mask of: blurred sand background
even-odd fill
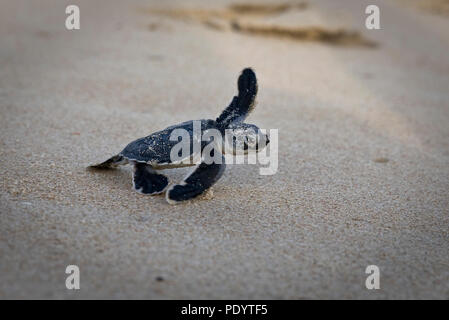
[[[302,1],[279,7],[280,2],[172,1],[0,1],[0,298],[216,298],[220,299],[383,298],[449,298],[449,12],[444,1],[325,1]],[[131,140],[185,120],[217,117],[236,92],[236,78],[243,67],[254,67],[259,81],[258,106],[247,121],[265,128],[279,128],[279,172],[272,176],[260,176],[257,165],[230,166],[213,190],[213,196],[174,206],[168,205],[163,196],[147,197],[132,191],[130,168],[94,174],[84,168],[119,151]],[[81,269],[81,290],[71,292],[65,288],[65,266],[76,263]],[[65,6],[77,3],[81,11],[81,30],[65,30]],[[366,5],[379,4],[382,30],[367,30],[364,26]],[[373,263],[381,269],[381,290],[366,290],[364,268]],[[189,169],[166,171],[174,183],[180,180]],[[266,5],[255,7],[230,7],[230,3]]]

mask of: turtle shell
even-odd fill
[[[171,126],[163,130],[153,133],[150,135],[136,140],[128,144],[119,154],[130,161],[150,164],[155,167],[165,168],[185,166],[193,165],[195,164],[180,164],[179,162],[173,163],[170,158],[170,153],[172,149],[180,140],[171,141],[170,137],[173,131],[177,129],[184,129],[190,134],[190,151],[189,158],[194,156],[193,153],[193,125],[194,121],[190,120],[177,125]],[[205,119],[202,120],[197,120],[201,122],[201,131],[209,129],[217,128],[215,120]],[[206,142],[202,142],[201,150],[205,147]]]

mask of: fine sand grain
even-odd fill
[[[68,32],[64,26],[66,1],[7,0],[0,5],[0,298],[228,298],[290,299],[309,298],[426,298],[449,299],[449,19],[395,1],[376,1],[381,9],[381,30],[365,30],[365,8],[371,1],[294,1],[282,6],[268,2],[180,1],[163,4],[159,1],[74,1],[81,9],[81,30]],[[169,206],[163,196],[147,197],[132,191],[131,168],[92,173],[85,168],[118,152],[131,140],[189,119],[214,118],[227,106],[236,90],[236,78],[243,67],[253,67],[259,79],[258,105],[247,121],[268,129],[279,129],[279,171],[273,176],[261,176],[256,165],[229,166],[221,180],[200,200]],[[249,32],[236,32],[231,24],[300,30],[344,30],[378,46],[340,45],[314,39],[295,41],[278,35],[262,36]],[[71,264],[80,266],[81,290],[70,291],[65,288],[65,267]],[[380,290],[365,289],[365,267],[375,263],[381,271]],[[173,183],[179,181],[189,169],[164,170]],[[166,15],[187,10],[202,15]]]

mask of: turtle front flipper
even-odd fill
[[[224,128],[229,127],[233,123],[243,122],[244,120],[255,107],[255,101],[258,89],[257,81],[256,76],[253,70],[249,68],[245,68],[242,72],[238,79],[238,96],[235,96],[228,107],[226,108],[216,120],[217,123]]]
[[[215,163],[207,164],[203,162],[196,167],[194,171],[179,184],[171,186],[167,191],[166,196],[167,203],[174,204],[183,201],[192,199],[202,194],[218,181],[223,174],[226,166],[223,158],[221,164]]]
[[[87,168],[92,169],[111,169],[116,168],[121,165],[126,165],[128,162],[128,160],[122,156],[120,155],[116,155],[101,163],[93,165],[91,165]]]
[[[151,166],[144,163],[137,163],[134,165],[133,176],[133,186],[136,191],[143,194],[150,195],[158,194],[164,191],[168,184],[168,179],[165,175],[157,173]]]

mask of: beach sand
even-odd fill
[[[15,298],[286,299],[328,298],[333,299],[430,298],[449,299],[449,18],[404,1],[374,1],[381,8],[381,30],[365,29],[365,7],[373,1],[303,1],[286,6],[229,7],[230,2],[180,1],[166,4],[156,1],[6,1],[0,5],[0,298]],[[236,77],[245,66],[255,68],[259,82],[258,105],[247,121],[262,128],[279,130],[279,169],[275,175],[261,176],[257,165],[229,166],[221,180],[214,186],[212,195],[174,206],[168,204],[163,196],[144,196],[132,190],[131,168],[91,173],[85,168],[120,151],[128,142],[185,120],[217,117],[236,92]],[[77,3],[81,12],[81,30],[65,30],[65,6]],[[67,290],[65,284],[67,264],[80,266],[81,290]],[[365,267],[376,264],[380,269],[380,290],[365,289]],[[189,169],[165,170],[172,182],[180,181]]]

